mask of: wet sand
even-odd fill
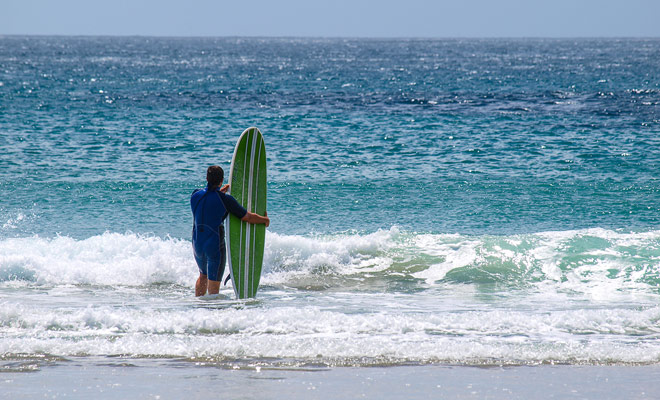
[[[246,364],[220,365],[197,363],[182,360],[97,358],[75,358],[66,360],[3,360],[0,376],[0,399],[68,398],[122,399],[207,399],[212,397],[227,399],[425,399],[429,398],[462,399],[660,399],[660,366],[585,366],[559,365],[486,367],[431,365],[380,367],[355,367],[269,368]]]

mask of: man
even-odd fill
[[[229,184],[221,187],[224,177],[224,170],[218,166],[210,166],[207,170],[207,187],[203,189],[198,189],[193,192],[190,201],[194,222],[192,237],[194,256],[200,272],[195,288],[195,296],[201,296],[205,294],[218,294],[225,267],[226,257],[226,247],[224,237],[224,221],[228,214],[231,213],[242,220],[252,224],[265,224],[267,228],[270,222],[268,217],[249,212],[243,207],[230,195],[226,194]]]

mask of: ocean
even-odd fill
[[[615,398],[631,389],[631,385],[607,386],[623,374],[641,390],[627,398],[656,398],[660,393],[660,129],[660,39],[375,39],[94,37],[0,36],[0,382],[2,398],[112,396],[121,393],[134,398],[176,398],[209,394],[190,390],[195,381],[235,388],[229,398],[319,398],[426,398],[431,394],[452,398],[527,398],[536,395],[528,379],[547,379],[537,387],[560,398]],[[214,163],[228,170],[234,146],[242,130],[255,125],[264,133],[268,158],[268,229],[260,292],[255,300],[235,301],[230,283],[214,298],[194,298],[193,287],[198,274],[192,255],[190,193],[205,184],[205,169]],[[157,376],[161,386],[141,392],[139,375]],[[112,387],[89,383],[108,371],[119,381]],[[243,392],[252,383],[264,391]]]

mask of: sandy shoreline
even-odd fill
[[[289,369],[203,365],[177,360],[156,360],[109,358],[76,358],[65,361],[55,360],[34,364],[23,362],[4,363],[0,377],[0,399],[62,398],[129,399],[205,399],[216,396],[226,399],[351,399],[355,398],[376,399],[413,399],[432,398],[455,399],[655,399],[660,398],[660,365],[634,366],[534,366],[484,367],[432,365],[386,367],[348,367]]]

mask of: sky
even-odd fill
[[[0,35],[123,35],[158,36],[277,36],[318,37],[421,37],[438,38],[475,37],[660,37],[660,0],[378,0],[85,0],[0,0]]]

